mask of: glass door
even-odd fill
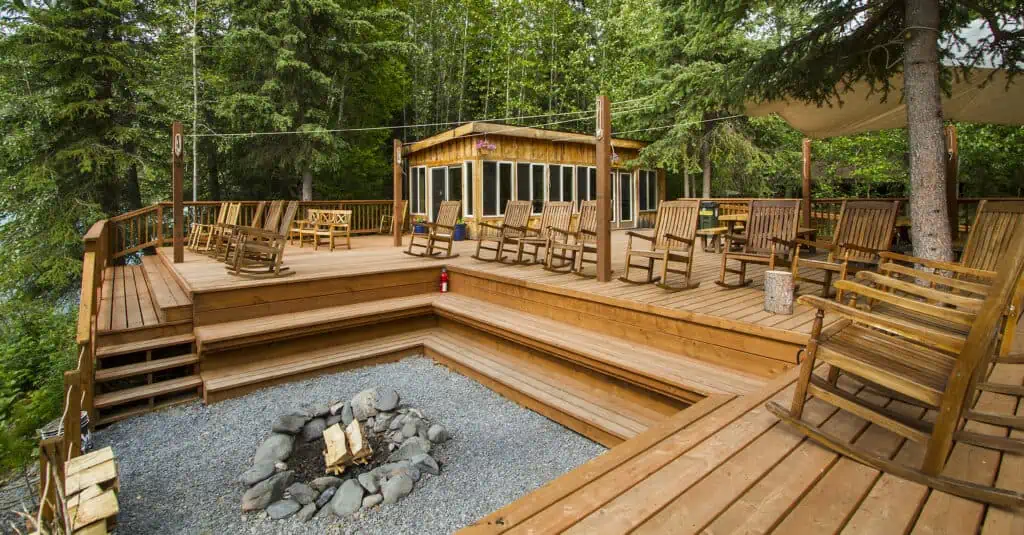
[[[612,195],[613,228],[633,228],[636,226],[635,221],[635,181],[632,173],[626,172],[616,172],[613,174]]]
[[[447,200],[447,167],[430,168],[430,185],[429,189],[430,195],[429,203],[430,209],[430,222],[435,221],[437,215],[442,201]]]

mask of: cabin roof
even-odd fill
[[[591,135],[548,129],[520,126],[514,126],[483,122],[471,122],[450,130],[434,135],[413,143],[404,149],[404,154],[408,155],[452,140],[476,134],[487,134],[526,138],[556,142],[576,143],[594,145],[596,139]],[[612,138],[612,145],[617,148],[641,149],[647,146],[647,142],[633,140]]]

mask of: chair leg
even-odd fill
[[[822,293],[821,295],[825,298],[829,297],[829,294],[832,282],[832,272],[827,269],[824,272],[824,277]],[[841,296],[842,295],[837,295],[837,301]]]
[[[844,261],[840,268],[839,276],[839,280],[842,281],[846,280],[848,273],[848,261]],[[843,293],[843,289],[837,289],[836,294],[836,302],[842,302]]]
[[[805,349],[805,354],[801,366],[798,381],[795,390],[791,408],[792,417],[799,420],[801,418],[807,394],[809,384],[814,371],[818,341],[822,327],[824,315],[824,311],[819,309],[815,316],[810,337]]]
[[[654,273],[654,259],[648,257],[647,268],[647,282],[650,283],[655,281]],[[664,275],[661,280],[665,282],[665,276],[668,276],[663,272]],[[665,265],[667,268],[667,261]]]
[[[719,281],[722,284],[726,284],[726,274],[728,255],[728,248],[722,255],[721,258],[721,267]]]

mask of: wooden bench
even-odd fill
[[[619,338],[565,324],[553,329],[552,320],[455,294],[448,294],[438,298],[433,305],[438,315],[526,346],[676,399],[692,403],[712,394],[744,394],[755,390],[764,384],[762,379],[739,371],[718,366],[686,356],[630,343]]]
[[[711,227],[713,228],[700,229],[696,231],[696,235],[700,237],[702,241],[702,247],[705,252],[714,252],[719,255],[722,251],[723,236],[728,232],[728,227]]]
[[[431,307],[436,295],[432,293],[316,309],[311,311],[282,314],[196,327],[195,331],[198,350],[203,355],[210,353],[331,331],[406,317],[429,314],[433,311]]]

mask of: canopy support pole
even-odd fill
[[[802,226],[806,227],[810,227],[811,216],[811,191],[812,187],[811,168],[811,139],[804,137],[802,145],[803,164],[802,171]]]
[[[958,199],[959,195],[958,186],[958,139],[956,125],[946,125],[945,130],[947,155],[946,166],[946,187],[947,209],[950,226],[951,237],[953,242],[957,242],[959,231],[959,216]]]
[[[183,263],[184,259],[183,212],[183,175],[184,171],[183,152],[183,128],[181,122],[175,120],[172,125],[172,190],[173,212],[173,263]]]

